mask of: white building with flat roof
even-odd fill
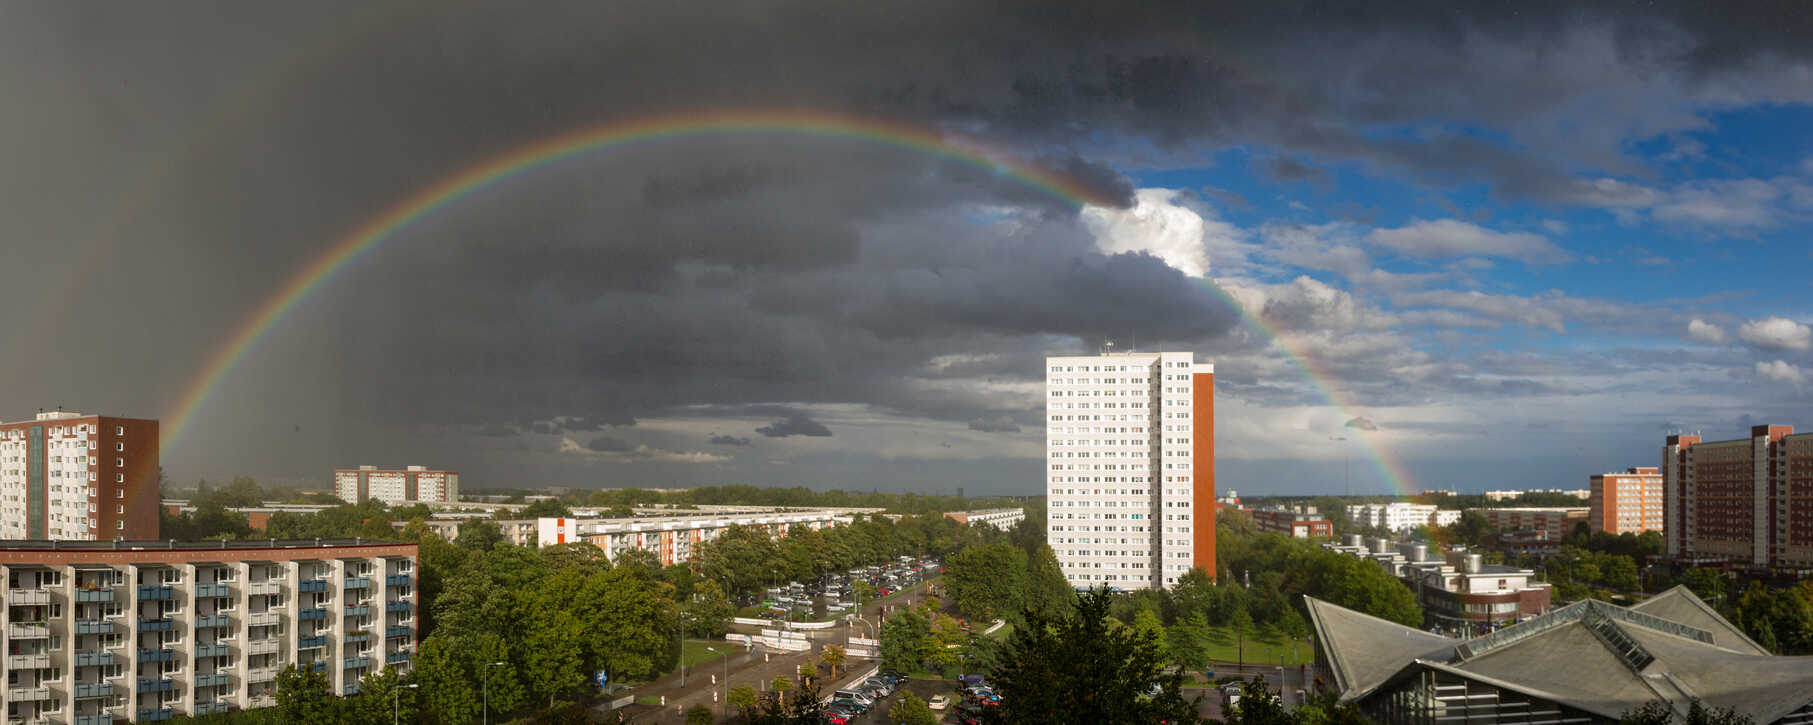
[[[1381,527],[1394,532],[1402,531],[1422,526],[1449,526],[1459,520],[1462,511],[1440,509],[1432,504],[1396,503],[1350,505],[1345,508],[1349,520],[1357,526]]]
[[[422,466],[408,466],[403,469],[382,469],[376,466],[363,465],[353,469],[339,469],[335,471],[335,488],[337,497],[350,503],[358,503],[368,499],[377,499],[391,505],[420,502],[425,503],[457,502],[459,498],[459,473],[451,471],[432,470]]]
[[[1191,568],[1200,567],[1212,577],[1215,573],[1214,532],[1213,364],[1195,362],[1192,352],[1125,353],[1047,357],[1047,454],[1048,538],[1065,578],[1075,587],[1154,588],[1172,585]]]

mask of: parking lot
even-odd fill
[[[943,710],[935,711],[943,721],[955,708],[962,698],[958,683],[952,680],[930,679],[908,679],[890,695],[877,701],[873,709],[850,721],[850,725],[884,725],[890,722],[886,714],[888,709],[906,692],[911,692],[922,700],[930,701],[933,696],[940,694],[949,695],[952,699],[952,704]]]

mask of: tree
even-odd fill
[[[887,713],[889,721],[901,725],[937,725],[939,721],[937,715],[931,709],[927,703],[909,691],[903,693],[889,709]]]
[[[1235,633],[1237,640],[1237,645],[1240,661],[1244,663],[1244,648],[1245,642],[1252,632],[1253,628],[1253,622],[1246,609],[1242,608],[1234,611],[1228,623],[1229,628]]]
[[[403,688],[402,675],[392,666],[386,665],[382,670],[368,674],[360,680],[358,694],[348,700],[350,721],[375,725],[392,722],[393,718],[415,723],[417,708],[416,699],[419,688]]]
[[[1183,617],[1168,631],[1168,647],[1172,661],[1182,667],[1190,669],[1206,669],[1210,662],[1209,653],[1207,648],[1210,629],[1205,615],[1200,611],[1193,611]]]
[[[747,719],[752,716],[760,703],[758,694],[754,688],[748,685],[740,685],[731,689],[727,695],[727,702]]]
[[[879,633],[880,648],[884,665],[907,672],[918,671],[924,667],[925,653],[930,646],[931,641],[929,620],[917,610],[907,610],[893,615],[884,622]]]
[[[1685,719],[1685,725],[1752,725],[1751,719],[1732,708],[1707,709],[1696,697],[1690,702],[1688,715]],[[1624,712],[1619,721],[1620,725],[1669,725],[1676,720],[1675,709],[1669,702],[1659,699],[1650,702],[1636,709]]]
[[[471,520],[460,525],[455,543],[466,549],[483,552],[488,552],[503,542],[502,532],[495,523],[484,520]]]
[[[696,704],[686,709],[684,717],[686,725],[711,725],[716,719],[711,708],[704,704]]]
[[[1151,641],[1156,649],[1161,660],[1172,661],[1168,649],[1163,624],[1157,613],[1151,609],[1140,609],[1133,618],[1132,627],[1136,636]]]
[[[277,687],[276,699],[278,711],[283,722],[297,725],[330,725],[340,722],[339,701],[329,694],[329,683],[325,673],[306,665],[292,664],[286,666],[278,673],[275,683]]]
[[[1285,710],[1281,699],[1277,694],[1272,692],[1264,678],[1256,675],[1249,681],[1242,683],[1240,700],[1232,705],[1223,721],[1229,725],[1292,725],[1295,721],[1291,714]]]
[[[1025,552],[1006,543],[969,546],[946,561],[945,587],[961,611],[971,619],[986,622],[1018,611],[1022,608],[1027,590],[1028,566]]]
[[[820,655],[820,660],[830,668],[830,676],[835,679],[838,675],[838,668],[844,663],[846,656],[844,648],[835,644],[826,644],[823,648]]]
[[[468,662],[449,646],[446,637],[438,634],[424,641],[414,659],[414,677],[421,685],[420,692],[423,710],[438,722],[447,724],[468,723],[480,716],[481,694],[478,690],[479,675],[468,667]]]
[[[1081,722],[1142,722],[1199,723],[1195,703],[1182,698],[1182,671],[1166,672],[1155,641],[1136,635],[1132,629],[1107,625],[1111,597],[1104,588],[1081,594],[1072,613],[1056,618],[1025,609],[1026,626],[1016,627],[994,678],[1003,703],[984,710],[986,722],[1036,725]]]
[[[695,583],[693,595],[680,606],[687,636],[702,638],[721,638],[729,629],[731,619],[736,613],[724,594],[721,586],[717,581],[706,579]]]
[[[550,499],[535,500],[527,505],[515,516],[523,519],[546,518],[571,518],[572,514],[569,508],[558,499]]]

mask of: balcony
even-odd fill
[[[231,627],[230,618],[226,615],[216,614],[197,618],[195,621],[195,628],[225,627]]]
[[[385,608],[387,612],[396,613],[406,613],[412,611],[411,602],[405,601],[391,601],[386,604]]]
[[[273,707],[277,704],[274,695],[267,694],[251,695],[247,701],[248,708],[258,708]]]
[[[301,621],[324,620],[327,616],[327,610],[323,608],[300,609],[298,617]]]
[[[98,682],[96,683],[80,683],[75,686],[74,697],[79,699],[111,697],[115,694],[116,688],[112,682]]]
[[[10,688],[6,691],[8,702],[44,701],[52,699],[50,688],[46,687],[39,687],[31,688]]]
[[[116,630],[113,621],[101,619],[102,620],[77,620],[75,627],[76,634],[111,634]]]
[[[368,616],[371,611],[370,605],[360,604],[358,605],[348,605],[344,607],[343,616],[347,617],[364,616]]]
[[[140,619],[138,626],[138,632],[168,631],[174,629],[174,620],[166,618],[164,619]]]
[[[230,707],[230,703],[226,701],[214,701],[216,702],[198,703],[194,709],[194,715],[201,716],[212,714],[229,712]]]
[[[41,654],[11,655],[6,658],[7,668],[11,670],[47,668],[51,667],[51,656],[47,653]]]
[[[79,603],[111,603],[116,601],[117,597],[115,590],[109,588],[79,589],[75,595],[75,601]]]
[[[325,661],[316,661],[318,662],[313,662],[311,666],[315,672],[324,673],[326,664]]]
[[[368,668],[371,663],[371,657],[360,656],[345,658],[343,662],[345,669]]]
[[[363,643],[371,640],[371,633],[366,631],[348,632],[342,641],[347,644]]]
[[[279,580],[267,580],[265,581],[251,583],[247,585],[247,593],[251,595],[269,595],[281,593],[283,583]]]
[[[195,676],[193,685],[196,687],[206,687],[227,685],[230,684],[230,675],[225,672],[216,672],[208,674]]]
[[[197,658],[227,656],[229,653],[229,646],[225,643],[216,642],[216,643],[201,645],[196,648],[194,653]]]
[[[386,629],[386,639],[407,638],[411,638],[413,635],[412,627],[406,626],[391,626]]]
[[[267,611],[254,614],[250,614],[246,617],[248,626],[272,626],[280,624],[282,620],[282,616],[281,612],[273,611]]]
[[[279,668],[275,666],[269,666],[267,667],[252,668],[247,671],[247,680],[252,683],[273,681],[279,672]]]
[[[9,638],[14,639],[47,639],[50,631],[44,622],[23,622],[10,624],[7,629]]]
[[[113,653],[102,651],[80,651],[76,654],[75,665],[79,667],[86,666],[105,666],[114,664],[115,660]]]
[[[103,711],[102,713],[89,715],[76,715],[73,720],[73,725],[113,725],[115,721],[113,715],[107,711]]]
[[[322,648],[326,646],[327,639],[324,635],[314,637],[306,637],[298,639],[297,648],[299,650]]]
[[[395,587],[410,586],[412,578],[409,574],[392,574],[385,577],[386,586]]]
[[[148,722],[167,721],[173,718],[173,710],[170,708],[153,708],[149,709],[138,709],[135,722]]]
[[[142,649],[137,651],[137,662],[141,664],[148,663],[157,663],[173,661],[175,654],[173,650],[166,649],[158,650]]]
[[[410,662],[412,656],[410,652],[397,652],[386,656],[385,660],[387,665],[395,665],[406,664]]]
[[[41,606],[50,604],[51,594],[49,590],[41,589],[13,589],[8,591],[7,598],[7,603],[12,606]]]
[[[170,586],[148,585],[150,586],[139,586],[137,590],[137,599],[142,601],[147,600],[168,600],[174,598],[174,588]]]
[[[358,682],[347,683],[343,688],[343,696],[353,696],[358,694],[360,690],[360,686]]]
[[[249,655],[270,654],[280,651],[281,641],[277,638],[269,638],[267,639],[251,641],[246,646],[246,653]]]
[[[315,593],[327,591],[328,585],[327,580],[321,579],[300,582],[297,588],[298,593]]]
[[[347,590],[360,590],[371,588],[372,581],[369,577],[348,577],[344,579],[343,588]]]
[[[202,585],[197,587],[195,596],[198,598],[211,597],[231,597],[231,591],[228,585],[224,583],[216,583]]]
[[[157,680],[139,680],[137,683],[137,692],[141,694],[174,691],[174,681],[170,679],[159,679]]]

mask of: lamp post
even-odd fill
[[[412,683],[405,685],[401,685],[393,690],[393,725],[395,725],[400,722],[400,693],[401,689],[415,689],[419,687],[419,684]]]
[[[488,663],[485,667],[484,672],[482,693],[483,699],[483,722],[488,725],[488,678],[491,667],[501,666],[506,663],[500,661]]]

